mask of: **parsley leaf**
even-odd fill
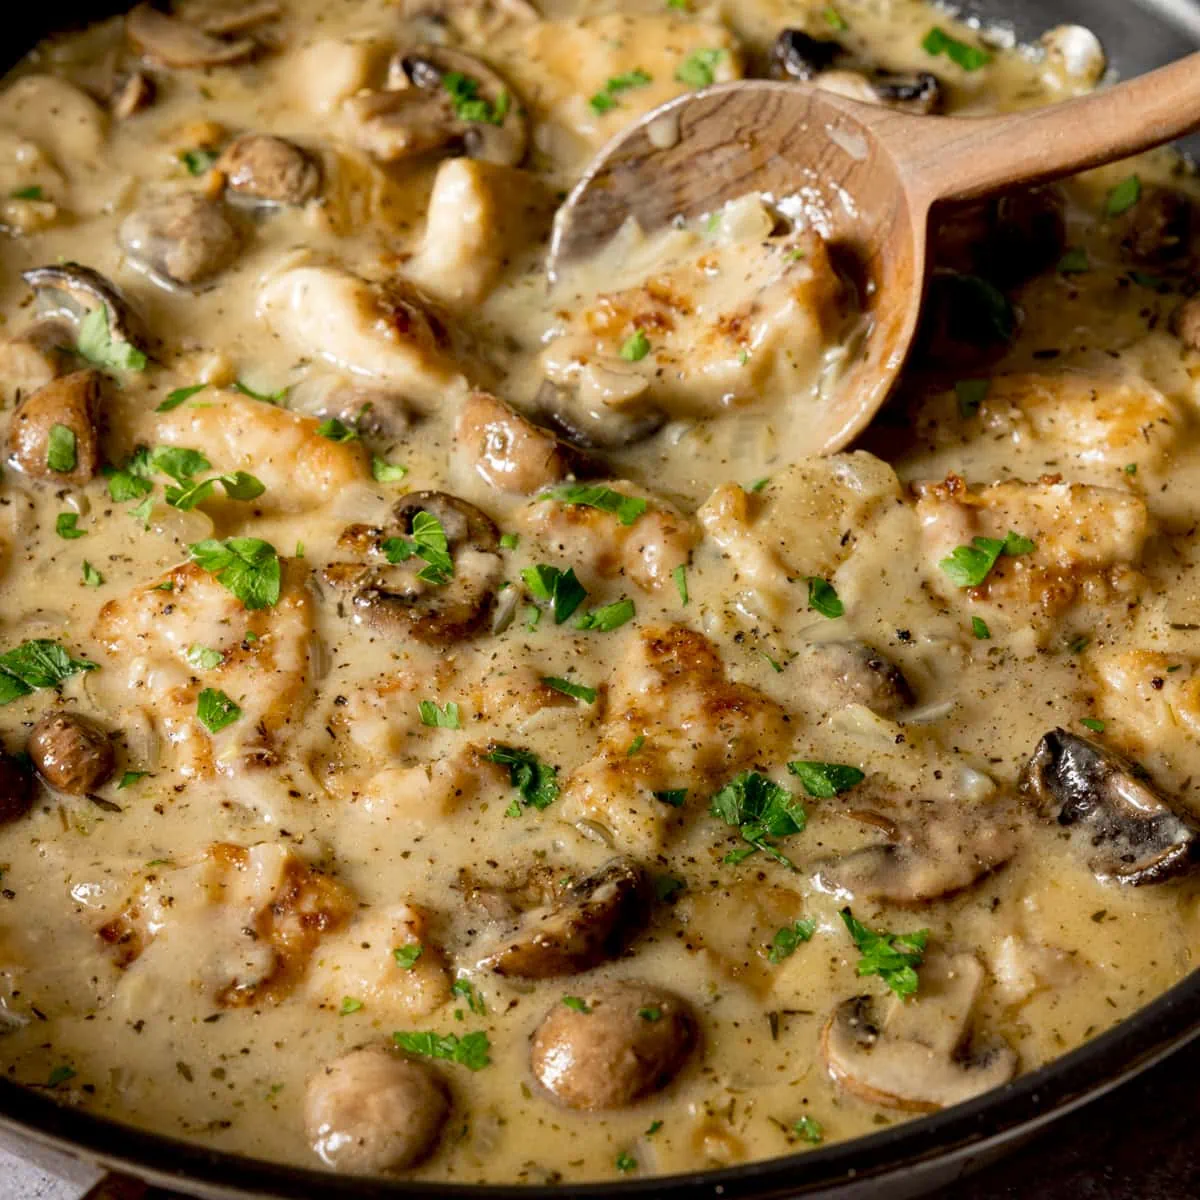
[[[453,994],[465,999],[471,1012],[477,1015],[484,1015],[487,1011],[485,1002],[481,992],[466,978],[459,975],[452,983],[451,990]]]
[[[100,572],[88,561],[84,560],[82,567],[82,577],[84,585],[90,587],[100,587],[104,582],[104,578]]]
[[[453,574],[454,568],[445,532],[438,518],[425,510],[417,511],[411,521],[412,541],[397,537],[385,539],[382,548],[389,562],[393,564],[406,561],[414,555],[424,560],[427,565],[418,572],[419,579],[438,586],[445,585]]]
[[[144,370],[147,364],[146,354],[126,340],[112,337],[107,306],[102,304],[88,312],[79,325],[77,348],[81,356],[94,366],[102,369],[140,371]]]
[[[1134,174],[1127,177],[1110,190],[1106,198],[1105,207],[1105,215],[1110,218],[1118,216],[1132,208],[1140,200],[1142,191],[1140,177]]]
[[[562,998],[562,1004],[573,1011],[583,1014],[590,1014],[592,1010],[583,998],[572,995],[564,995]]]
[[[830,799],[858,785],[865,777],[864,772],[856,767],[840,764],[799,760],[787,762],[787,771],[799,778],[806,792],[814,798]]]
[[[118,790],[123,790],[134,785],[142,779],[148,776],[149,772],[132,770],[127,770],[123,774],[118,784]]]
[[[624,598],[609,605],[594,608],[580,615],[575,622],[575,628],[582,630],[612,631],[626,623],[635,616],[635,605],[631,599]]]
[[[99,669],[99,664],[86,660],[74,659],[60,643],[49,639],[28,640],[0,655],[0,705],[30,694],[35,690],[56,686],[78,672]]]
[[[672,572],[672,577],[676,587],[680,600],[681,606],[687,606],[689,602],[689,592],[685,565],[680,564]]]
[[[989,393],[991,384],[989,379],[966,379],[955,382],[954,387],[958,403],[959,415],[964,419],[968,419],[976,414]]]
[[[408,473],[408,468],[402,465],[390,463],[378,455],[373,455],[372,460],[372,475],[376,482],[385,483],[393,483],[402,481]]]
[[[50,1073],[47,1080],[47,1087],[51,1088],[55,1088],[75,1077],[77,1073],[74,1068],[67,1065],[58,1065]]]
[[[779,929],[773,936],[767,957],[770,963],[778,964],[793,954],[801,943],[810,941],[816,930],[816,922],[808,919],[802,919]]]
[[[522,804],[543,811],[558,798],[559,792],[556,767],[543,762],[532,752],[504,745],[494,745],[485,757],[489,761],[508,767],[510,782],[519,792],[520,801],[514,801],[515,812],[510,809],[510,815],[518,815]]]
[[[359,434],[357,429],[335,417],[319,422],[317,429],[318,435],[336,443],[348,442],[359,439]]]
[[[190,546],[192,560],[213,575],[251,611],[276,605],[280,595],[281,569],[278,555],[273,546],[258,538],[236,537],[222,541],[208,539]]]
[[[192,644],[186,651],[187,662],[198,669],[211,670],[219,666],[224,660],[224,654],[217,650],[196,644]]]
[[[205,455],[198,450],[182,447],[158,446],[150,453],[149,464],[152,469],[167,475],[181,484],[187,484],[199,472],[210,468],[211,464]]]
[[[177,156],[179,160],[185,167],[191,176],[203,176],[214,165],[218,158],[218,154],[209,148],[201,147],[180,151]]]
[[[358,999],[349,996],[343,998],[338,1014],[342,1016],[351,1015],[364,1009],[364,1002]]]
[[[794,1122],[792,1127],[795,1133],[805,1141],[814,1145],[820,1144],[824,1139],[824,1130],[822,1124],[813,1117],[805,1115]]]
[[[917,992],[919,984],[917,969],[922,963],[928,939],[928,930],[924,929],[910,933],[900,934],[873,931],[854,918],[848,907],[841,910],[841,916],[861,956],[857,966],[858,976],[878,975],[895,994],[905,1000]]]
[[[833,585],[821,577],[809,576],[806,580],[808,587],[808,608],[829,619],[837,619],[844,615],[844,606]]]
[[[973,636],[979,640],[990,640],[991,636],[989,627],[983,619],[977,616],[973,616],[971,621]]]
[[[951,36],[939,27],[934,26],[927,34],[921,43],[924,50],[934,57],[943,53],[952,61],[967,71],[974,71],[991,63],[992,57],[988,52]]]
[[[238,720],[242,714],[241,708],[225,693],[219,689],[205,688],[199,694],[197,704],[197,717],[210,733],[215,734]]]
[[[627,1173],[636,1169],[638,1165],[636,1158],[627,1151],[621,1151],[617,1156],[615,1162],[616,1169],[622,1173]]]
[[[171,391],[167,396],[155,409],[155,413],[164,413],[172,411],[181,405],[193,396],[206,389],[208,384],[200,384],[182,387]]]
[[[684,788],[661,790],[653,792],[656,799],[673,807],[678,808],[684,806],[689,789]]]
[[[490,1064],[490,1042],[486,1032],[476,1031],[465,1035],[460,1039],[456,1034],[442,1035],[432,1032],[397,1032],[392,1035],[397,1046],[409,1053],[452,1062],[464,1066],[473,1071],[481,1070]]]
[[[138,446],[123,468],[108,471],[108,486],[110,495],[114,502],[121,503],[147,496],[152,490],[153,486],[149,478],[153,471],[150,461],[150,452],[146,446]]]
[[[715,67],[725,53],[723,49],[718,48],[698,49],[688,56],[675,72],[675,80],[690,86],[700,88],[711,85],[715,79]]]
[[[640,67],[609,78],[602,89],[591,97],[589,103],[595,113],[602,114],[612,110],[618,103],[616,97],[624,91],[645,86],[652,82],[652,77]]]
[[[67,540],[73,540],[86,536],[86,531],[77,528],[78,514],[74,512],[62,512],[56,516],[55,529],[58,536]]]
[[[1002,553],[1011,556],[1031,553],[1037,546],[1032,540],[1010,531],[1004,539],[997,539],[975,536],[970,546],[960,545],[948,556],[939,562],[940,567],[958,588],[968,588],[980,585],[987,578]]]
[[[846,31],[850,28],[847,22],[834,6],[827,6],[822,13],[823,18],[828,25],[835,30],[840,31]]]
[[[422,724],[426,726],[456,730],[461,728],[459,704],[453,702],[447,702],[443,710],[433,701],[423,700],[418,703],[419,714]]]
[[[459,71],[448,71],[442,78],[443,87],[449,94],[455,114],[460,120],[468,122],[501,125],[511,106],[511,101],[507,91],[501,91],[494,103],[481,96],[479,81]]]
[[[394,948],[392,952],[396,964],[404,970],[412,970],[423,953],[423,946],[418,942],[409,942],[403,946]]]
[[[650,353],[651,345],[645,333],[640,329],[636,329],[623,343],[619,351],[620,357],[624,360],[630,362],[637,362],[642,360]]]
[[[74,470],[77,464],[77,441],[75,433],[69,427],[59,424],[53,424],[48,435],[46,462],[49,468],[58,473],[68,473]]]
[[[561,693],[578,700],[582,700],[589,704],[593,704],[597,696],[597,689],[570,682],[570,681],[560,677],[542,677],[541,682],[547,686]]]
[[[277,406],[282,404],[290,390],[290,385],[273,392],[258,392],[239,379],[233,383],[233,389],[246,396],[261,402]]]
[[[240,470],[235,472],[216,477],[216,482],[220,483],[229,498],[234,500],[245,501],[254,499],[266,492],[265,485],[256,477],[246,472]]]
[[[710,800],[710,814],[737,828],[749,847],[727,856],[726,862],[737,863],[759,849],[787,866],[795,870],[794,864],[773,846],[771,839],[803,832],[807,818],[803,807],[788,790],[765,776],[753,771],[743,771],[715,793]]]
[[[532,596],[539,601],[551,603],[556,624],[562,624],[575,612],[588,594],[575,575],[573,567],[563,571],[550,565],[540,564],[522,569],[521,576]]]
[[[26,200],[31,200],[35,201],[43,199],[44,193],[43,188],[39,185],[32,185],[26,187],[14,190],[9,193],[11,199]]]
[[[1085,273],[1090,270],[1090,263],[1086,249],[1075,247],[1067,250],[1059,260],[1056,268],[1058,272],[1065,275],[1070,274]]]
[[[1107,724],[1102,720],[1096,718],[1086,717],[1080,720],[1080,724],[1092,731],[1098,733],[1104,733]]]
[[[644,498],[627,496],[602,485],[566,484],[541,493],[537,496],[538,501],[556,500],[568,505],[592,507],[616,515],[622,525],[631,526],[647,511],[648,503]]]

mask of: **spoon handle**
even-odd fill
[[[972,199],[1016,183],[1039,183],[1122,159],[1167,142],[1200,127],[1200,53],[1194,53],[1181,60],[1125,82],[1064,103],[993,117],[980,118],[906,119],[903,138],[893,129],[887,143],[909,190],[928,202]]]

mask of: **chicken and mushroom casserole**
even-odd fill
[[[548,289],[542,265],[554,210],[590,155],[627,123],[683,90],[752,75],[804,81],[907,111],[973,113],[1050,103],[1101,83],[1103,49],[1078,26],[1020,48],[916,0],[254,0],[176,0],[47,41],[22,60],[0,90],[0,380],[6,460],[0,490],[0,1065],[13,1080],[146,1128],[272,1159],[436,1181],[566,1181],[682,1171],[801,1150],[981,1095],[1120,1021],[1193,969],[1200,853],[1200,598],[1197,531],[1200,189],[1169,153],[935,216],[936,263],[919,349],[900,394],[852,452],[797,460],[788,441],[863,344],[855,271],[780,198],[749,197],[651,238],[633,229]]]

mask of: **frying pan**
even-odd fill
[[[1134,1016],[1054,1062],[970,1102],[851,1141],[756,1163],[683,1175],[601,1183],[527,1187],[458,1185],[348,1178],[207,1149],[62,1106],[48,1096],[0,1077],[0,1146],[61,1172],[73,1161],[92,1164],[193,1197],[236,1200],[552,1200],[652,1197],[656,1200],[782,1200],[798,1197],[843,1200],[905,1200],[946,1184],[1016,1148],[1051,1123],[1110,1090],[1200,1036],[1200,971],[1196,971]],[[1083,23],[1097,33],[1121,75],[1137,74],[1178,58],[1200,45],[1200,0],[977,0],[964,6],[969,14],[1013,29],[1020,39],[1034,39],[1047,28],[1063,22]],[[42,6],[7,0],[8,33],[0,47],[2,69],[45,34],[117,12],[128,5],[116,0],[62,0]],[[1200,137],[1185,146],[1200,156]]]

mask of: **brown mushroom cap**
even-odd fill
[[[550,432],[533,424],[499,399],[487,392],[477,391],[470,396],[460,413],[455,430],[456,451],[486,482],[499,491],[527,496],[565,479],[572,468],[571,450]]]
[[[1200,298],[1193,297],[1183,302],[1172,314],[1170,327],[1172,331],[1189,350],[1200,350]]]
[[[241,247],[241,233],[224,204],[196,194],[185,193],[154,200],[125,218],[118,232],[120,246],[136,266],[167,287],[197,285],[212,279],[232,262]]]
[[[26,749],[39,773],[54,789],[74,795],[84,795],[105,782],[113,774],[115,759],[112,744],[108,735],[85,717],[62,710],[54,710],[41,718],[30,733]]]
[[[908,682],[898,667],[883,655],[864,643],[856,641],[837,641],[809,644],[798,658],[794,666],[801,672],[804,693],[829,712],[858,703],[885,717],[893,717],[913,705],[914,696]]]
[[[100,417],[102,378],[98,370],[88,369],[54,379],[26,398],[13,414],[8,431],[8,454],[11,462],[31,479],[63,485],[83,486],[100,471],[101,461],[98,426]],[[49,464],[50,450],[56,427],[68,429],[74,440],[74,465],[68,470],[57,470]]]
[[[139,349],[145,349],[148,338],[142,321],[120,288],[99,272],[78,262],[65,262],[28,269],[22,273],[22,278],[34,293],[38,310],[46,319],[70,322],[76,326],[93,311],[102,306],[106,310],[109,333],[114,340],[126,342]]]
[[[293,143],[277,136],[260,134],[247,134],[237,138],[225,148],[214,166],[226,176],[228,189],[239,197],[263,203],[279,205],[303,205],[319,193],[321,181],[320,171],[314,159]]]
[[[427,1157],[434,1147],[449,1110],[449,1096],[444,1083],[432,1068],[379,1045],[351,1051],[309,1079],[305,1099],[305,1129],[316,1153],[334,1170],[352,1174],[371,1174],[407,1169]]]
[[[557,1002],[547,1013],[532,1036],[531,1068],[538,1081],[558,1102],[571,1109],[594,1110],[622,1108],[667,1085],[683,1066],[697,1039],[696,1022],[686,1001],[669,991],[643,982],[625,981],[590,987],[579,994],[585,1011]]]
[[[15,757],[0,750],[0,825],[16,820],[29,811],[33,801],[33,783],[32,774],[24,763]]]

